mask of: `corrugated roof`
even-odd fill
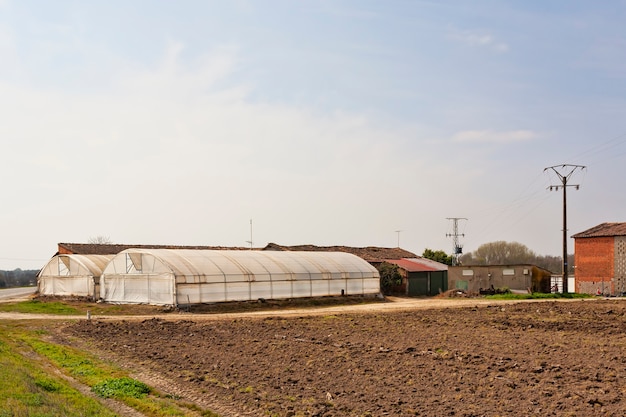
[[[626,223],[622,222],[613,222],[611,223],[607,222],[596,226],[582,232],[576,234],[571,237],[576,238],[582,238],[605,237],[626,236]]]
[[[294,251],[336,252],[344,252],[356,255],[369,262],[381,262],[390,259],[417,258],[416,254],[410,252],[400,248],[365,247],[331,246],[318,246],[309,244],[292,246],[284,246],[273,243],[269,243],[263,250]]]
[[[417,258],[403,259],[389,259],[385,260],[386,262],[397,265],[401,268],[409,272],[417,272],[440,271],[444,271],[448,270],[448,266],[444,264],[426,258],[418,257]]]

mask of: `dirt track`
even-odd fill
[[[310,316],[321,316],[331,314],[387,312],[453,308],[470,307],[483,307],[498,304],[504,304],[519,303],[519,301],[511,300],[501,300],[497,301],[479,298],[414,298],[386,297],[385,302],[380,302],[349,304],[338,304],[322,307],[301,307],[285,306],[272,309],[268,308],[251,311],[221,312],[218,306],[215,311],[203,314],[180,312],[163,313],[162,309],[152,306],[142,306],[152,311],[148,314],[117,315],[105,315],[91,314],[90,317],[95,320],[118,320],[137,321],[155,318],[170,321],[188,320],[201,321],[210,321],[237,318],[293,317],[305,315]],[[0,319],[15,320],[25,319],[48,320],[59,320],[59,315],[6,312],[0,312]],[[62,318],[76,320],[87,319],[86,315],[68,315]],[[576,300],[564,299],[557,302],[577,302]],[[544,302],[540,300],[526,300],[527,303]]]
[[[626,343],[626,301],[614,300],[501,304],[482,300],[434,300],[430,303],[418,303],[410,299],[405,306],[402,302],[345,308],[332,307],[311,311],[290,311],[287,317],[276,312],[190,316],[168,315],[167,319],[149,318],[134,321],[82,320],[66,328],[64,334],[77,339],[72,343],[88,343],[102,353],[135,370],[162,389],[218,411],[223,415],[328,416],[429,416],[564,415],[624,415],[626,360],[623,354]],[[442,302],[450,309],[433,308]]]

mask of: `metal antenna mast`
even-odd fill
[[[583,170],[587,166],[567,164],[563,164],[545,168],[543,171],[550,170],[554,171],[561,181],[561,185],[552,185],[547,188],[551,191],[557,191],[562,188],[563,192],[563,220],[562,239],[563,251],[562,274],[563,276],[562,289],[563,294],[568,293],[568,271],[567,228],[567,208],[566,191],[567,187],[574,187],[577,191],[581,185],[577,184],[568,184],[568,181],[574,172],[578,169]]]
[[[446,233],[446,237],[453,237],[453,245],[452,264],[453,266],[458,265],[458,259],[462,253],[462,245],[459,244],[459,237],[464,237],[464,234],[459,234],[458,229],[458,224],[459,220],[469,220],[466,218],[455,217],[453,218],[447,218],[447,220],[452,220],[453,224],[453,229],[451,234]]]
[[[254,249],[253,248],[252,231],[252,219],[250,219],[250,240],[245,242],[250,243],[250,250]]]

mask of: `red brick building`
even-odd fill
[[[582,293],[612,295],[620,295],[626,292],[626,223],[604,223],[574,235],[575,243],[575,262],[576,292]]]

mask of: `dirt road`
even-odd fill
[[[0,302],[6,302],[19,301],[27,299],[31,297],[36,291],[38,287],[14,287],[16,288],[0,289]]]
[[[362,304],[338,305],[319,307],[272,309],[244,312],[220,313],[211,313],[203,314],[180,312],[157,312],[153,314],[127,315],[102,315],[90,314],[89,317],[93,320],[113,320],[140,321],[153,318],[170,321],[188,320],[201,321],[224,320],[236,318],[294,317],[303,316],[319,316],[350,313],[352,314],[382,312],[392,312],[435,309],[473,307],[484,307],[494,305],[503,305],[523,302],[525,303],[544,302],[540,300],[489,300],[481,298],[416,298],[386,297],[384,302],[375,302]],[[9,319],[16,320],[25,319],[48,320],[69,319],[74,320],[87,319],[87,315],[68,315],[64,316],[41,314],[28,314],[9,312],[0,312],[0,319]],[[558,300],[558,302],[577,302],[577,300]],[[589,299],[588,302],[596,299]]]

